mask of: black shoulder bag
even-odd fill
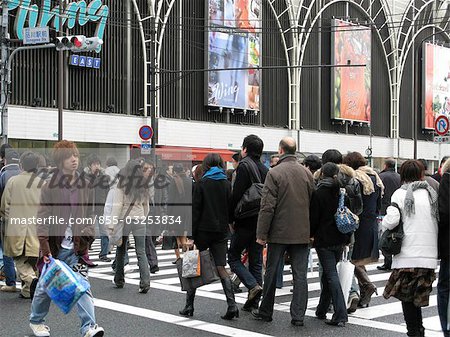
[[[400,253],[403,239],[404,237],[403,224],[402,215],[401,211],[399,207],[396,203],[392,203],[391,206],[397,208],[400,214],[400,218],[398,226],[397,226],[391,230],[386,230],[382,235],[380,239],[379,246],[380,250],[382,251],[384,255],[396,255]]]
[[[262,181],[260,173],[256,164],[250,159],[239,164],[242,165],[246,165],[249,171],[251,181],[251,185],[245,192],[241,199],[238,203],[234,212],[235,219],[243,219],[256,216],[259,212],[264,184]]]

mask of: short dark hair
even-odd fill
[[[7,148],[5,151],[5,159],[8,165],[9,164],[15,163],[15,164],[19,163],[20,155],[12,148]]]
[[[316,171],[322,168],[322,163],[319,157],[315,155],[308,155],[303,161],[303,165],[308,168],[312,171]]]
[[[101,161],[99,157],[95,154],[90,154],[87,159],[87,166],[89,167],[93,164],[97,163],[101,164]]]
[[[342,153],[335,149],[330,149],[326,151],[325,151],[322,156],[322,163],[324,164],[330,162],[337,164],[342,164],[343,160],[343,158]]]
[[[338,165],[334,163],[330,162],[327,163],[322,166],[321,170],[321,174],[322,173],[324,177],[329,177],[333,178],[333,177],[337,176],[340,170]]]
[[[365,158],[358,152],[350,152],[344,157],[343,162],[346,165],[356,170],[360,167],[368,165],[367,164],[367,162]]]
[[[182,163],[174,163],[172,170],[174,173],[179,174],[184,172],[185,170],[185,169]]]
[[[428,170],[428,164],[426,160],[424,159],[418,159],[419,163],[420,161],[424,167],[425,171]]]
[[[24,171],[29,172],[36,172],[38,167],[39,161],[40,160],[39,155],[36,154],[30,151],[26,151],[26,152],[22,154],[19,161],[20,165]]]
[[[396,161],[392,158],[387,158],[386,160],[385,158],[384,164],[387,168],[392,169],[394,169],[396,165]]]
[[[223,169],[225,168],[224,162],[222,158],[219,154],[215,153],[209,153],[205,158],[202,163],[202,167],[204,172],[206,172],[213,167],[219,167]]]
[[[295,154],[297,149],[297,147],[295,141],[293,145],[288,144],[283,138],[279,143],[279,147],[285,152],[283,153],[290,154]]]
[[[400,174],[401,182],[404,183],[410,183],[415,181],[419,181],[423,179],[425,169],[423,165],[420,161],[414,160],[407,160],[407,161],[403,163],[400,169]]]
[[[264,145],[264,144],[261,138],[255,135],[250,135],[244,138],[242,148],[247,150],[247,155],[253,158],[258,159],[261,157],[263,151]]]
[[[106,167],[117,166],[118,164],[117,160],[113,157],[109,157],[108,159],[107,157],[106,163]]]
[[[236,152],[232,155],[232,159],[237,162],[239,162],[241,158],[241,156],[240,152]]]
[[[10,149],[12,149],[12,146],[8,144],[2,144],[0,147],[0,156],[1,158],[5,158],[5,152],[7,148]]]

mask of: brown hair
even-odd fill
[[[400,174],[401,182],[404,183],[410,183],[415,181],[419,181],[423,179],[425,171],[424,165],[419,161],[417,160],[409,160],[405,162],[401,166],[400,170]]]
[[[65,160],[69,158],[73,155],[76,157],[79,157],[79,151],[75,143],[70,141],[64,140],[62,140],[54,145],[53,150],[53,159],[56,166],[61,169]]]
[[[365,158],[358,152],[350,152],[344,157],[343,164],[344,164],[356,170],[361,167],[367,165],[367,162]]]

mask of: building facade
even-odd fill
[[[94,36],[104,29],[102,50],[94,56],[101,59],[100,69],[70,65],[71,53],[65,52],[64,83],[64,138],[97,146],[112,146],[126,152],[131,144],[140,144],[138,133],[140,126],[151,123],[150,114],[155,110],[158,134],[157,145],[161,147],[181,147],[226,150],[239,150],[243,138],[250,133],[258,134],[265,141],[265,151],[277,151],[278,141],[287,134],[298,139],[300,152],[321,153],[330,148],[364,153],[370,147],[373,157],[410,158],[414,156],[414,139],[417,143],[417,156],[432,161],[450,153],[450,145],[433,144],[433,131],[423,128],[423,48],[425,40],[443,45],[449,42],[449,5],[447,1],[331,0],[246,0],[250,9],[258,15],[256,33],[260,42],[259,109],[221,107],[208,103],[207,83],[210,70],[208,33],[213,30],[211,22],[211,2],[225,7],[228,0],[157,0],[155,6],[156,21],[153,27],[147,0],[114,1],[87,0],[67,3],[64,34]],[[30,141],[51,142],[58,138],[57,100],[58,85],[57,51],[49,49],[20,52],[13,62],[9,117],[8,137],[17,143]],[[368,122],[352,121],[332,118],[333,102],[332,80],[335,68],[329,66],[336,55],[332,42],[336,30],[335,19],[370,31],[370,58],[371,70],[367,85],[370,89],[370,115]],[[41,0],[26,1],[15,0],[19,5],[10,11],[12,47],[22,45],[17,30],[23,20],[25,27],[43,24],[42,13],[57,13],[59,1]],[[56,14],[47,23],[52,37],[57,36]],[[79,19],[90,15],[96,21]],[[152,71],[153,55],[157,70]],[[41,16],[33,16],[37,8]]]

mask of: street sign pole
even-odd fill
[[[8,0],[2,0],[2,12],[1,35],[0,37],[1,41],[1,84],[0,88],[1,92],[1,102],[2,106],[1,123],[0,129],[2,138],[2,143],[6,144],[8,140],[8,89],[9,91],[8,82],[8,74],[9,70],[8,66],[9,52],[9,45],[8,47],[9,39],[8,27],[9,19]]]
[[[63,72],[64,66],[64,51],[60,50],[58,53],[58,141],[61,141],[63,138],[63,120],[64,98],[64,76]],[[63,36],[63,0],[60,0],[59,3],[59,36]]]

